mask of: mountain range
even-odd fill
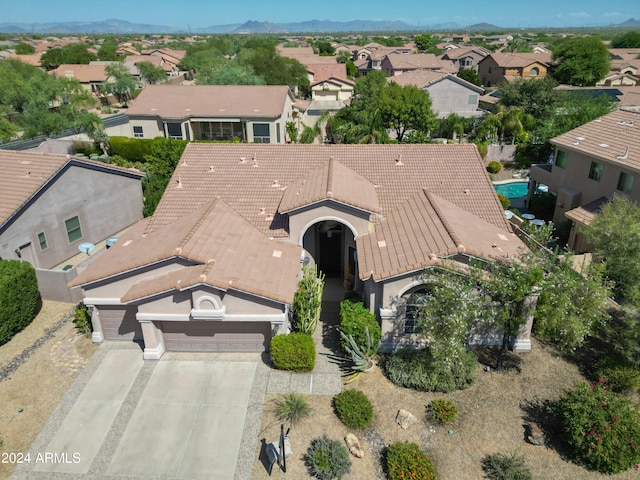
[[[358,20],[343,22],[324,20],[312,20],[294,23],[279,23],[248,21],[242,24],[215,25],[198,28],[179,28],[163,25],[138,24],[116,19],[109,19],[103,21],[83,22],[21,23],[0,23],[0,32],[18,34],[156,34],[164,33],[171,34],[179,33],[200,34],[225,34],[308,33],[333,32],[379,32],[406,31],[445,31],[449,30],[466,31],[494,31],[505,30],[505,28],[485,23],[463,26],[453,22],[429,25],[411,25],[401,21],[380,21]],[[640,21],[632,18],[621,23],[611,25],[607,27],[634,28],[640,27]]]

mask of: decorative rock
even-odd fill
[[[540,446],[545,445],[545,437],[544,433],[540,427],[535,423],[530,423],[526,425],[526,437],[527,441],[533,445]]]
[[[349,450],[352,455],[358,458],[364,458],[364,452],[361,446],[358,438],[353,434],[349,432],[344,438]]]
[[[417,418],[412,414],[408,411],[402,409],[397,412],[396,421],[403,429],[407,429],[412,425],[417,422]]]

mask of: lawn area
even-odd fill
[[[555,348],[533,340],[532,352],[510,356],[508,369],[504,372],[484,371],[482,360],[488,363],[490,359],[480,352],[481,361],[477,368],[478,379],[474,385],[465,390],[444,394],[425,393],[397,387],[384,376],[379,366],[344,388],[356,388],[364,391],[374,405],[375,417],[372,426],[356,432],[365,451],[364,459],[352,458],[352,471],[344,480],[357,480],[385,479],[381,462],[381,452],[384,447],[397,441],[415,442],[434,459],[439,480],[475,480],[485,478],[481,463],[484,455],[516,451],[524,456],[534,478],[549,480],[598,479],[611,478],[623,480],[640,478],[638,471],[632,469],[618,475],[608,476],[587,470],[565,459],[561,444],[556,435],[548,435],[546,446],[535,446],[525,441],[525,422],[534,417],[540,421],[545,431],[554,432],[556,427],[544,408],[545,402],[557,400],[562,392],[582,378],[579,368],[565,359]],[[331,396],[307,396],[314,415],[291,428],[289,436],[294,454],[287,459],[287,478],[310,478],[302,457],[314,438],[326,433],[330,438],[342,440],[349,431],[333,412]],[[432,426],[425,422],[425,407],[434,397],[451,399],[459,408],[458,418],[452,425]],[[277,395],[267,396],[259,439],[270,442],[278,439],[280,424],[271,410]],[[410,411],[419,421],[405,431],[394,420],[400,408]],[[252,479],[269,479],[261,453],[263,445],[259,445],[255,453],[256,458]],[[274,466],[273,477],[284,476]]]

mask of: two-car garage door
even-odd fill
[[[215,352],[263,352],[268,350],[271,334],[271,324],[267,322],[233,322],[190,321],[186,322],[162,322],[162,328],[166,351]]]

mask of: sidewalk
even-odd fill
[[[284,372],[271,369],[267,386],[267,394],[281,394],[291,392],[310,394],[334,395],[342,391],[342,381],[339,363],[335,360],[335,356],[339,351],[339,302],[343,299],[344,291],[339,279],[330,279],[326,281],[323,297],[321,317],[313,337],[316,347],[316,362],[314,370],[310,373],[296,373]]]

